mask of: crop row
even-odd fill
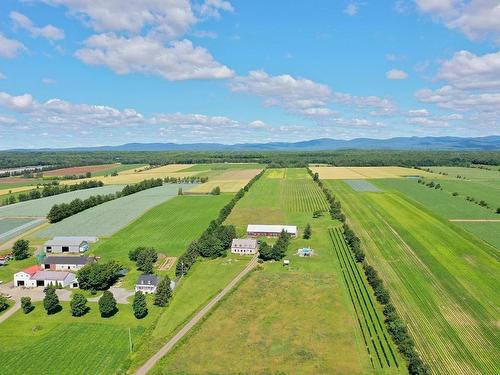
[[[320,189],[309,180],[297,181],[299,180],[289,181],[284,180],[283,183],[282,193],[286,209],[291,212],[311,212],[319,210],[328,210],[328,206]]]
[[[397,367],[399,366],[393,349],[387,336],[381,319],[375,308],[374,302],[361,273],[346,243],[340,228],[337,228],[329,230],[331,240],[338,258],[341,268],[344,280],[347,286],[349,293],[363,337],[366,348],[373,366],[382,368],[386,367]]]

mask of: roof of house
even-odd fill
[[[286,232],[290,234],[296,234],[297,232],[297,228],[296,226],[288,225],[257,225],[249,224],[247,227],[247,232],[264,233],[279,233],[284,230]]]
[[[57,236],[52,238],[54,239],[52,240],[61,241],[65,241],[73,239],[77,239],[77,240],[89,242],[89,243],[93,243],[97,242],[98,238],[99,237],[89,236]]]
[[[34,265],[29,267],[19,272],[23,272],[29,274],[31,276],[32,276],[42,268],[38,265]]]
[[[61,239],[62,238],[58,239],[55,238],[46,242],[45,242],[44,246],[79,246],[84,242],[88,242],[80,237],[66,237]]]
[[[150,274],[144,274],[140,276],[136,285],[151,285],[155,286],[159,283],[160,279],[158,276]]]
[[[69,256],[68,256],[48,256],[44,258],[43,257],[42,263],[45,264],[54,264],[75,265],[84,265],[89,263],[93,263],[96,261],[94,257]]]
[[[256,249],[257,247],[257,240],[255,239],[238,239],[236,238],[232,240],[232,247],[245,248]]]
[[[42,280],[63,281],[67,280],[66,281],[70,282],[70,280],[76,280],[76,276],[72,273],[68,272],[56,271],[39,271],[32,275],[31,278],[33,280]]]

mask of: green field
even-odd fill
[[[11,182],[4,182],[5,180],[0,179],[0,190],[18,188],[16,187],[31,186],[35,186],[38,184],[48,183],[47,182],[40,178],[35,178],[25,179],[21,177],[20,176],[19,181],[12,181],[10,177],[9,180]],[[5,195],[1,195],[0,199],[4,199]]]
[[[224,171],[232,169],[237,170],[251,169],[255,169],[264,168],[265,165],[257,163],[211,163],[209,164],[197,164],[181,170],[178,172],[191,172],[198,171],[202,172],[204,171],[215,170]]]
[[[187,191],[195,185],[177,184],[164,184],[166,185],[145,190],[110,201],[81,212],[52,225],[34,235],[38,238],[50,238],[56,236],[89,236],[108,237],[129,224],[153,207],[154,207],[177,196],[179,186]],[[108,186],[109,189],[114,186]]]
[[[154,323],[158,316],[160,309],[154,306],[149,305],[149,314],[144,319],[138,320],[134,317],[130,305],[118,305],[119,311],[114,317],[104,319],[100,317],[96,303],[89,302],[90,310],[88,314],[82,317],[71,317],[68,302],[62,302],[63,310],[57,314],[48,316],[43,308],[42,303],[38,301],[34,310],[30,314],[26,315],[21,311],[16,312],[12,317],[0,324],[0,373],[7,375],[23,374],[27,375],[44,373],[57,374],[115,374],[129,355],[129,328],[134,347],[140,345],[143,336],[149,326]]]
[[[500,167],[496,166],[492,166],[493,170],[487,170],[478,168],[460,167],[436,167],[422,167],[425,168],[430,168],[434,172],[438,173],[439,172],[448,173],[448,177],[455,177],[459,175],[468,179],[474,180],[477,179],[500,179],[500,171],[497,171]]]
[[[328,233],[328,227],[339,225],[326,216],[312,220],[311,207],[299,202],[294,194],[282,194],[288,184],[294,182],[301,186],[305,200],[311,202],[318,209],[325,207],[326,202],[317,200],[315,185],[304,169],[268,170],[238,203],[226,222],[236,225],[241,233],[249,222],[276,224],[285,222],[303,228],[309,221],[313,229],[313,236],[309,241],[299,238],[292,240],[287,258],[291,260],[290,268],[283,268],[280,262],[265,263],[261,269],[254,272],[229,296],[216,309],[176,350],[162,360],[152,373],[159,374],[191,374],[208,373],[225,374],[246,373],[279,374],[292,373],[308,374],[331,373],[361,374],[374,373],[399,373],[403,368],[373,365],[366,348],[342,274],[341,267]],[[296,255],[297,249],[304,246],[311,246],[317,254],[309,258],[301,258]],[[401,363],[398,353],[396,359]]]
[[[112,174],[114,172],[121,172],[127,170],[135,169],[139,169],[144,167],[147,165],[145,164],[120,164],[118,166],[104,170],[95,172],[92,172],[91,177],[96,177],[108,175]]]
[[[478,197],[483,195],[480,185],[476,185],[476,181],[471,182],[458,180],[454,181],[450,180],[440,180],[444,190],[438,190],[429,188],[410,179],[390,179],[373,181],[373,183],[387,191],[399,192],[424,206],[440,217],[447,219],[477,219],[500,220],[500,215],[493,212],[493,210],[485,208],[471,202],[466,201],[463,192],[468,191],[469,194],[476,193]],[[455,222],[453,223],[460,226],[496,247],[500,250],[500,222]],[[491,202],[498,200],[498,198],[494,191],[490,191],[488,196]],[[460,196],[452,196],[453,191],[460,191]]]
[[[341,200],[350,224],[361,238],[369,262],[372,262],[390,290],[393,302],[407,324],[416,342],[417,349],[436,374],[464,373],[498,374],[500,370],[498,355],[500,340],[498,333],[498,322],[500,299],[497,288],[500,281],[500,268],[498,251],[457,226],[435,215],[425,208],[397,193],[356,193],[343,181],[328,181],[333,191]]]

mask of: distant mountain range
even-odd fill
[[[401,137],[385,139],[358,138],[350,140],[340,140],[324,138],[307,141],[293,142],[247,143],[236,144],[202,143],[185,144],[169,143],[131,143],[114,146],[80,147],[66,148],[23,149],[9,150],[12,151],[137,151],[317,151],[351,149],[376,150],[471,150],[494,151],[500,150],[500,136],[488,136],[472,138],[450,137]]]

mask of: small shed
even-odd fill
[[[302,257],[308,257],[312,255],[313,255],[313,250],[310,248],[306,247],[298,250],[297,254]]]
[[[284,267],[288,267],[290,264],[290,260],[286,259],[283,260],[283,265]]]

